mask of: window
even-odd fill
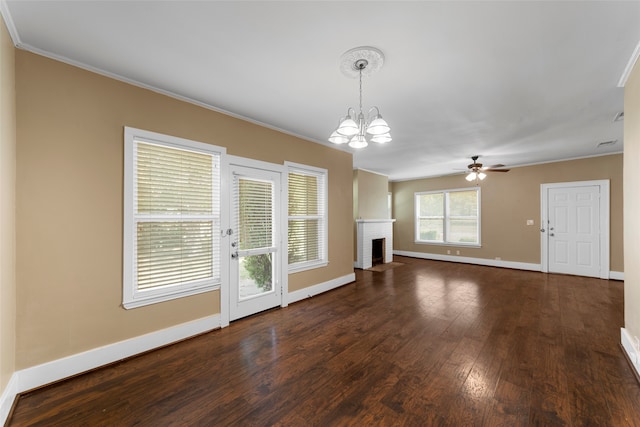
[[[437,243],[480,246],[480,188],[465,189],[415,193],[415,229],[416,243]]]
[[[288,260],[290,272],[315,268],[327,265],[327,170],[287,162],[288,172]]]
[[[123,304],[125,308],[132,308],[207,291],[219,288],[221,280],[220,257],[220,166],[224,148],[126,127],[125,132],[125,167]]]

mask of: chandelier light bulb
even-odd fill
[[[389,133],[384,133],[386,134],[378,135],[374,135],[371,139],[372,142],[381,143],[383,143],[390,142],[392,139]]]
[[[477,174],[476,172],[470,172],[465,178],[466,180],[470,182],[476,179],[478,175]]]
[[[379,113],[371,122],[367,128],[367,133],[374,135],[378,135],[387,134],[390,132],[390,128],[387,123]]]
[[[349,142],[349,138],[346,136],[339,134],[337,130],[333,132],[329,138],[329,141],[335,144],[344,144],[348,142]]]
[[[338,134],[346,136],[352,136],[358,133],[359,129],[358,125],[349,115],[341,121],[337,130],[336,131]]]
[[[482,172],[478,172],[477,177],[481,180],[485,179],[486,175],[486,174]]]
[[[368,146],[368,144],[364,136],[365,135],[360,134],[355,136],[354,136],[349,143],[349,146],[356,149],[364,148]]]

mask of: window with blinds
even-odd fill
[[[327,170],[288,163],[288,255],[289,271],[298,271],[322,266],[327,264],[327,182]]]
[[[222,151],[218,147],[130,128],[125,128],[125,233],[124,264],[125,268],[123,306],[130,308],[215,289],[220,285],[220,168]]]

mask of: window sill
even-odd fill
[[[124,301],[122,305],[125,309],[132,309],[163,302],[185,297],[207,292],[219,290],[221,285],[217,284],[215,285],[209,285],[202,287],[181,290],[176,292],[150,296],[145,295],[141,295],[132,299]]]
[[[288,271],[289,274],[296,273],[308,270],[325,267],[328,265],[328,261],[322,261],[318,262],[308,263],[297,265],[293,265],[289,266]]]

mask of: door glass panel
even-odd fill
[[[273,253],[274,248],[273,239],[273,182],[264,180],[238,176],[236,189],[237,193],[238,269],[238,300],[244,300],[272,292],[273,288]]]
[[[239,258],[239,296],[241,300],[272,291],[273,277],[273,271],[272,264],[273,258],[271,252],[266,254],[252,255]]]

